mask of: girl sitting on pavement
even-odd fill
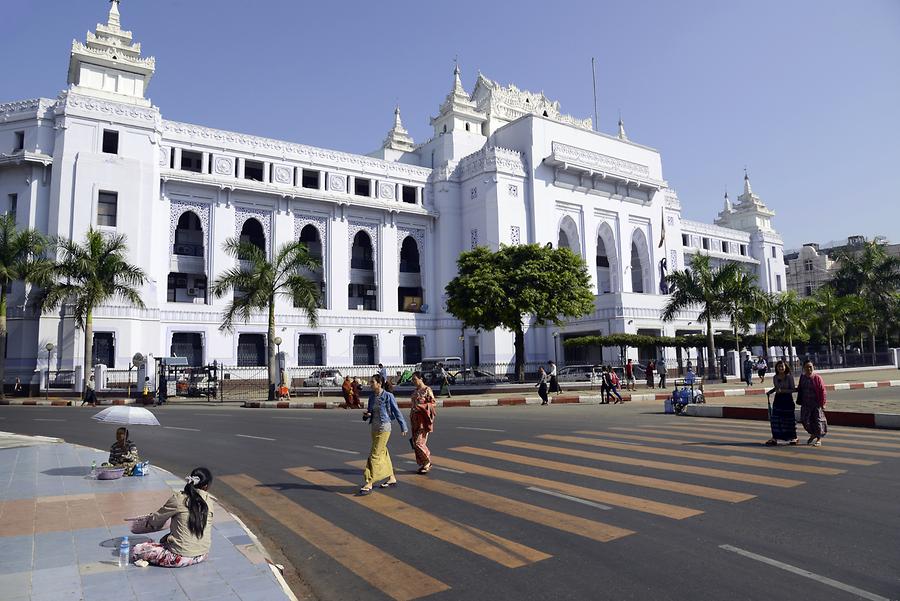
[[[156,543],[148,542],[135,545],[132,555],[135,565],[144,566],[150,564],[165,567],[184,567],[205,561],[210,548],[212,523],[213,514],[209,507],[208,489],[212,481],[211,471],[204,467],[199,467],[192,471],[183,490],[172,495],[164,506],[146,518],[146,525],[149,532],[161,529],[167,520],[171,518],[170,532]]]
[[[104,466],[125,467],[124,476],[132,476],[136,465],[141,461],[139,457],[137,447],[129,438],[129,430],[124,427],[119,427],[116,432],[116,442],[111,445],[108,462]]]

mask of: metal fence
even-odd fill
[[[75,386],[75,370],[52,370],[48,372],[48,389],[65,390],[72,390]]]

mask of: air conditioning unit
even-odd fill
[[[196,296],[196,289],[194,288],[189,288],[187,291],[188,296]]]

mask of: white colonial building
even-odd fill
[[[321,260],[323,268],[310,275],[321,283],[323,304],[317,329],[286,300],[277,306],[277,328],[290,365],[410,364],[423,356],[466,355],[470,362],[509,362],[514,352],[510,333],[466,331],[445,309],[444,286],[455,276],[457,255],[477,245],[551,243],[569,247],[588,263],[597,295],[595,312],[562,328],[529,327],[526,345],[529,361],[564,356],[560,339],[573,334],[623,332],[673,334],[703,331],[694,315],[665,325],[658,317],[666,299],[663,275],[684,266],[696,252],[745,264],[766,290],[782,290],[785,278],[781,239],[771,226],[772,213],[751,190],[749,179],[736,207],[728,203],[713,226],[682,219],[680,201],[663,176],[660,152],[627,139],[622,123],[616,136],[595,132],[591,121],[561,114],[558,101],[479,76],[471,94],[464,89],[457,67],[450,92],[432,120],[433,137],[417,145],[402,126],[399,109],[382,148],[365,156],[167,120],[146,95],[156,65],[120,26],[117,0],[112,2],[107,22],[72,46],[67,88],[54,99],[21,100],[0,105],[0,200],[22,226],[79,240],[89,227],[127,235],[131,261],[145,268],[152,278],[141,294],[147,307],[105,306],[95,314],[95,362],[125,368],[134,353],[187,356],[191,364],[251,365],[263,363],[266,326],[264,315],[229,334],[218,330],[227,299],[213,299],[209,284],[234,263],[222,250],[222,241],[237,235],[271,253],[286,241],[304,240]],[[14,288],[7,355],[9,376],[46,368],[48,341],[57,346],[50,360],[56,369],[83,367],[81,332],[65,312],[37,317],[18,283]]]

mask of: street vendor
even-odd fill
[[[129,433],[128,429],[124,427],[119,427],[116,432],[116,442],[111,445],[108,465],[115,467],[125,467],[124,476],[132,476],[135,466],[141,461],[139,457],[137,447],[129,438]]]

